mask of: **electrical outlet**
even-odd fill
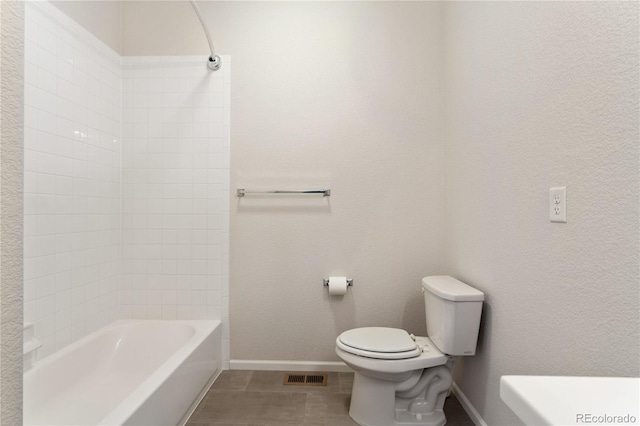
[[[566,215],[567,211],[566,196],[566,187],[554,187],[549,189],[549,218],[551,222],[567,223]]]

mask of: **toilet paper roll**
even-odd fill
[[[346,294],[348,285],[347,284],[347,277],[336,277],[330,276],[328,285],[329,289],[329,294],[332,296],[341,296]]]

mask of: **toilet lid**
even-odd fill
[[[419,355],[421,351],[409,334],[405,330],[393,328],[381,327],[366,327],[349,330],[342,333],[338,339],[338,346],[342,349],[358,355],[381,359],[402,359],[411,358]]]

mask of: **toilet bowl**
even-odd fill
[[[449,276],[424,277],[422,284],[425,301],[428,337],[416,337],[401,329],[385,327],[364,327],[345,331],[336,338],[336,354],[355,372],[349,414],[359,424],[365,426],[399,426],[403,425],[442,426],[447,422],[442,408],[451,385],[454,356],[474,355],[476,346],[483,298],[483,293]]]
[[[404,330],[380,327],[368,327],[350,330],[340,335],[336,340],[336,353],[355,373],[349,414],[359,424],[369,426],[414,425],[444,425],[446,421],[441,408],[451,383],[451,370],[447,364],[449,357],[439,351],[428,337],[418,337],[412,336]],[[443,402],[437,408],[439,398]],[[385,337],[389,339],[385,345]]]

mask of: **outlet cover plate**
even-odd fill
[[[549,218],[551,222],[567,223],[566,187],[552,187],[549,191]]]

